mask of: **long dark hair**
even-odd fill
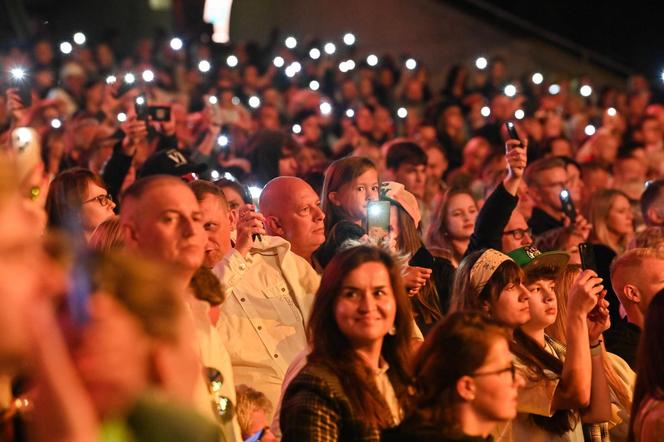
[[[399,401],[405,404],[406,386],[411,379],[409,366],[413,319],[408,298],[405,292],[397,263],[387,252],[371,246],[357,246],[343,251],[335,256],[326,267],[316,296],[307,328],[308,341],[312,350],[308,358],[309,362],[323,365],[337,375],[354,411],[360,419],[369,425],[385,428],[393,426],[393,419],[381,395],[377,393],[373,374],[352,348],[348,339],[340,330],[333,313],[344,281],[347,275],[364,263],[375,262],[383,264],[388,271],[396,303],[395,333],[386,335],[382,345],[381,354],[390,366],[389,374]]]
[[[664,290],[660,290],[651,301],[645,317],[643,332],[640,339],[637,358],[637,376],[634,393],[631,415],[632,419],[630,425],[628,441],[635,442],[634,426],[639,412],[646,399],[650,397],[659,400],[664,400]]]
[[[414,361],[413,374],[415,380],[415,394],[411,397],[405,421],[407,427],[420,425],[424,423],[430,424],[447,434],[461,432],[453,409],[461,400],[456,391],[456,383],[463,376],[472,374],[483,365],[492,346],[497,340],[504,339],[509,342],[509,331],[500,323],[479,312],[464,311],[451,314],[444,320],[436,325],[427,336]]]

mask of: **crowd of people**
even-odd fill
[[[457,441],[611,441],[647,442],[664,440],[664,104],[656,103],[646,77],[633,74],[621,89],[597,84],[588,75],[569,79],[558,73],[510,73],[509,60],[496,57],[474,66],[450,65],[444,87],[434,90],[429,69],[413,58],[358,53],[350,37],[338,43],[274,39],[264,46],[251,43],[221,46],[161,37],[139,39],[132,53],[120,57],[109,40],[56,47],[48,37],[11,45],[0,56],[4,76],[0,81],[0,350],[0,439],[18,441]]]

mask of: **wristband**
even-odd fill
[[[603,341],[600,339],[595,345],[592,345],[590,346],[590,350],[591,356],[596,356],[601,354],[602,347],[601,346],[601,345]]]

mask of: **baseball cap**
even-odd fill
[[[542,252],[532,246],[524,246],[506,254],[515,261],[526,273],[531,272],[543,267],[556,269],[556,273],[562,271],[570,260],[570,254],[564,251],[556,251]]]
[[[163,174],[181,177],[192,173],[199,174],[207,170],[207,165],[203,163],[190,163],[183,153],[176,149],[165,149],[153,153],[145,162],[138,172],[138,178],[146,177],[146,176]]]
[[[403,184],[391,181],[386,181],[381,184],[381,195],[385,198],[399,205],[412,219],[416,227],[419,226],[421,219],[421,215],[417,201],[414,195],[405,189]]]

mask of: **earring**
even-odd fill
[[[395,328],[394,324],[388,332],[388,334],[392,336],[396,335],[396,327]]]

